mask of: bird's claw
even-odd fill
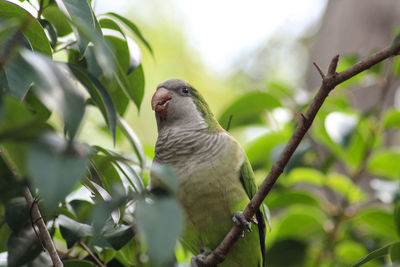
[[[193,256],[191,259],[191,267],[203,267],[205,266],[204,261],[206,257],[211,253],[209,252],[201,251],[197,256]]]
[[[247,231],[251,232],[252,230],[249,222],[251,222],[255,224],[258,224],[257,220],[254,218],[253,217],[248,220],[245,217],[242,211],[238,211],[236,212],[235,212],[233,217],[232,219],[235,224],[241,229],[244,231],[248,230]],[[242,237],[244,236],[244,232],[242,233]]]

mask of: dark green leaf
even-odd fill
[[[53,4],[54,5],[47,6],[43,11],[42,15],[56,28],[57,34],[60,38],[72,32],[72,28],[69,23],[68,21],[60,10],[57,5]]]
[[[151,172],[151,176],[153,181],[157,181],[156,184],[159,184],[161,188],[165,190],[169,193],[176,194],[178,189],[178,181],[177,176],[174,170],[171,166],[154,163],[153,164]]]
[[[385,246],[370,253],[362,258],[352,265],[352,267],[357,267],[362,265],[370,261],[386,255],[388,254],[390,248],[393,244],[388,244],[390,245]],[[395,244],[399,244],[400,242],[396,242]]]
[[[23,51],[22,55],[25,60],[32,66],[36,74],[35,82],[38,85],[34,87],[36,93],[41,101],[50,109],[59,111],[63,116],[66,129],[72,139],[74,137],[82,120],[85,108],[85,101],[83,95],[78,91],[76,87],[68,77],[65,69],[61,69],[60,65],[58,65],[42,56],[27,51]]]
[[[49,21],[41,19],[40,22],[40,23],[45,30],[51,43],[50,43],[52,48],[56,48],[55,47],[57,43],[57,33],[55,28]]]
[[[130,226],[123,225],[119,227],[110,231],[107,231],[104,235],[105,238],[108,242],[115,250],[119,250],[123,247],[133,238],[135,234],[133,228]]]
[[[18,19],[21,23],[21,27],[23,30],[23,32],[26,37],[31,45],[33,50],[52,56],[50,44],[46,35],[42,27],[39,22],[26,11],[17,5],[6,1],[0,1],[0,18],[8,20],[13,19]],[[23,25],[26,24],[26,26]]]
[[[91,226],[86,224],[80,223],[69,218],[63,215],[61,215],[58,219],[60,231],[67,244],[67,247],[70,248],[78,241],[83,238],[92,236],[93,232],[93,230]]]
[[[173,259],[175,246],[182,229],[182,219],[183,219],[181,211],[176,201],[171,198],[160,198],[162,199],[157,199],[151,204],[143,200],[137,203],[136,217],[139,230],[145,241],[148,249],[152,266],[161,266],[172,259]]]
[[[389,250],[390,258],[393,264],[399,264],[400,262],[400,243],[395,243],[391,245]]]
[[[68,14],[72,21],[75,21],[80,24],[84,24],[84,27],[89,31],[96,31],[95,23],[95,19],[88,0],[62,0]],[[89,41],[81,32],[79,28],[76,32],[79,48],[82,57],[85,52],[88,45]],[[60,8],[60,0],[56,1]]]
[[[395,206],[394,213],[394,219],[397,232],[398,237],[400,237],[400,202],[397,202]]]
[[[291,266],[302,266],[306,258],[307,250],[307,244],[302,241],[294,239],[284,239],[286,240],[281,240],[274,243],[272,247],[267,250],[266,257],[268,260],[268,265],[272,267]]]
[[[33,183],[39,190],[40,197],[43,201],[46,208],[51,211],[54,211],[58,205],[72,190],[76,184],[84,175],[86,171],[88,161],[89,147],[82,145],[75,145],[69,144],[63,139],[54,134],[49,133],[44,135],[30,146],[28,154],[28,169]]]
[[[19,267],[28,262],[36,258],[41,252],[42,248],[30,224],[17,235],[13,234],[9,237],[7,248],[8,248],[8,267]]]
[[[7,242],[11,233],[12,233],[10,228],[9,228],[7,224],[3,223],[0,227],[0,253],[8,251],[7,250]]]
[[[16,97],[21,100],[27,93],[27,92],[34,80],[35,76],[31,66],[24,60],[20,56],[14,60],[7,64],[4,70],[6,74],[8,83],[9,89],[10,94]]]
[[[86,260],[65,260],[67,261],[63,261],[64,267],[94,267],[95,265],[94,263]]]
[[[29,213],[30,211],[27,205],[25,198],[21,197],[17,197],[19,198],[14,198],[9,201],[6,206],[5,215],[5,220],[9,226],[15,234],[18,234],[20,230],[22,230],[29,220]]]
[[[108,92],[104,87],[99,80],[97,80],[95,76],[83,69],[73,65],[69,64],[69,66],[73,73],[76,77],[85,87],[99,108],[107,124],[114,142],[115,143],[117,116],[116,110],[111,97]]]
[[[266,92],[254,91],[245,94],[239,97],[225,109],[219,119],[220,124],[224,127],[228,126],[229,117],[232,115],[231,129],[238,126],[245,125],[253,123],[259,123],[264,111],[268,110],[270,111],[277,107],[281,106],[279,100],[274,97],[270,94]]]
[[[100,184],[107,192],[111,194],[115,186],[122,188],[124,188],[124,186],[120,176],[114,165],[112,163],[108,157],[100,155],[93,155],[91,159],[92,165],[93,168],[98,179],[100,180],[101,184]]]
[[[128,139],[133,148],[140,163],[141,167],[142,171],[145,165],[145,157],[142,145],[141,145],[140,141],[134,132],[128,124],[121,118],[119,118],[118,123],[119,127],[120,127],[124,134]]]
[[[121,67],[124,73],[127,73],[129,68],[130,58],[129,48],[127,43],[126,40],[122,39],[121,38],[109,35],[105,35],[104,38],[107,42],[111,49],[115,59]]]
[[[133,72],[128,75],[128,79],[134,89],[132,97],[134,102],[138,109],[139,110],[140,110],[141,104],[144,96],[145,80],[143,68],[142,64],[138,65],[133,71]]]
[[[153,53],[153,51],[149,43],[146,39],[141,33],[137,26],[132,22],[124,17],[112,12],[105,14],[115,18],[116,18],[123,23],[140,39],[150,52],[152,55]]]
[[[131,239],[131,241],[117,252],[116,256],[116,260],[117,259],[126,266],[137,266],[137,258],[136,260],[137,250],[136,241],[135,239]]]

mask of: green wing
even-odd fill
[[[240,171],[240,180],[250,200],[254,196],[257,190],[257,187],[255,183],[255,176],[250,163],[246,156]],[[265,220],[266,216],[263,206],[256,212],[256,218],[258,222],[258,226],[260,243],[261,250],[263,261],[263,266],[266,266],[265,256],[265,252],[266,248],[265,249],[266,226]]]

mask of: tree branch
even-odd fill
[[[32,216],[34,221],[37,222],[41,238],[44,242],[44,245],[47,250],[48,251],[52,261],[54,267],[63,267],[63,264],[58,254],[54,244],[51,236],[48,230],[44,220],[41,215],[38,205],[35,201],[28,187],[26,187],[23,192],[29,209],[30,208],[31,208]]]
[[[302,117],[302,119],[298,124],[292,136],[277,160],[273,165],[269,173],[261,185],[256,193],[243,212],[244,216],[248,219],[252,218],[272,188],[300,143],[302,139],[310,127],[317,113],[321,107],[324,101],[332,90],[339,84],[353,77],[363,71],[368,69],[374,65],[394,55],[399,54],[400,50],[400,42],[384,49],[362,60],[351,67],[339,73],[335,72],[338,65],[339,55],[335,56],[331,61],[325,76],[316,63],[315,65],[322,78],[322,84],[306,112]],[[225,258],[229,250],[239,238],[242,232],[238,226],[234,225],[221,242],[201,263],[205,266],[214,266],[222,262]]]

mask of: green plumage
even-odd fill
[[[165,93],[159,103],[167,107],[167,116],[162,118],[156,113],[159,134],[156,146],[154,162],[171,165],[177,172],[179,185],[178,198],[183,208],[185,216],[185,230],[181,239],[182,244],[195,255],[203,251],[211,251],[218,245],[233,225],[232,216],[237,211],[243,211],[257,189],[254,178],[254,174],[247,158],[238,143],[220,126],[200,93],[185,81],[173,79],[162,83],[157,88],[166,88],[171,96],[167,106],[164,100],[168,98]],[[222,264],[217,266],[237,266],[260,267],[265,266],[265,223],[263,214],[260,210],[256,215],[259,225],[251,225],[252,232],[245,233],[245,237],[237,241]],[[162,186],[155,177],[151,177],[151,187]],[[159,96],[156,91],[154,98],[156,103]]]

